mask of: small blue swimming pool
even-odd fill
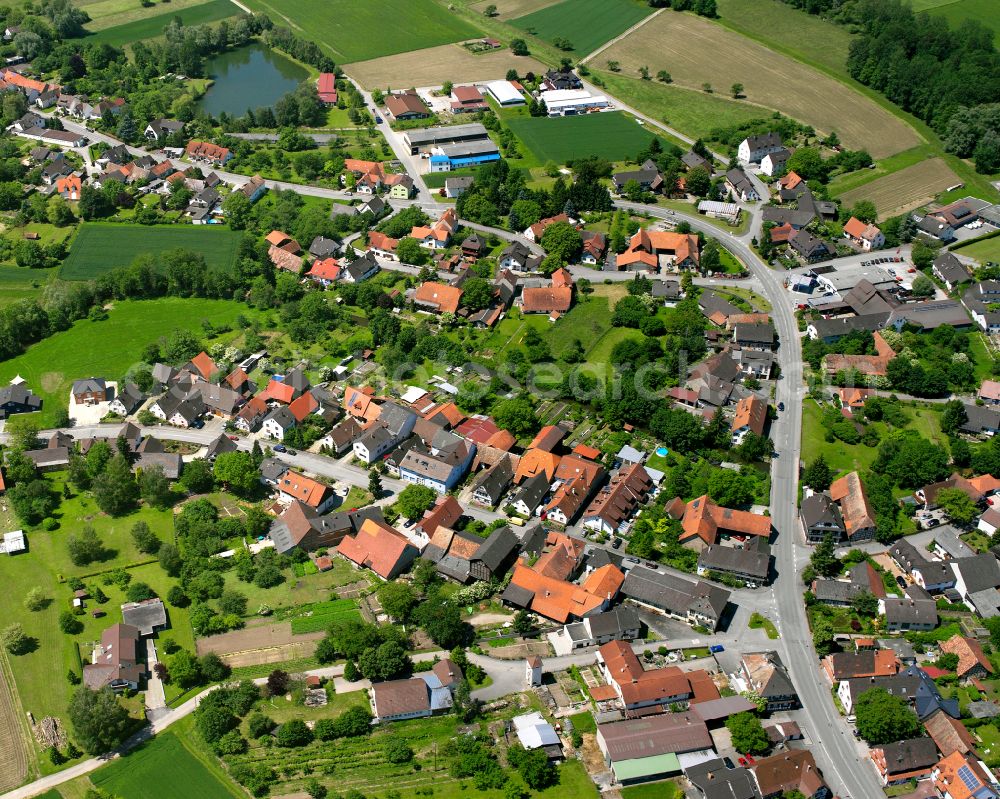
[[[669,451],[666,447],[658,447],[656,450],[656,454],[661,457],[667,456]]]

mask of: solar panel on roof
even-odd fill
[[[958,771],[958,775],[970,792],[973,792],[979,788],[981,784],[979,780],[967,765],[963,765]]]

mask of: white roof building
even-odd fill
[[[560,745],[559,738],[553,727],[543,719],[540,712],[534,712],[515,717],[512,720],[515,731],[521,744],[526,750],[530,750],[552,745]]]
[[[541,93],[541,99],[545,102],[549,115],[563,115],[587,109],[611,108],[611,103],[605,95],[593,95],[585,89],[568,89],[566,90],[553,90]]]
[[[19,552],[26,550],[26,542],[23,530],[17,530],[11,532],[5,533],[3,539],[3,551],[10,555]]]
[[[485,87],[486,91],[502,106],[509,106],[522,105],[526,103],[525,98],[510,81],[501,80],[488,83]]]

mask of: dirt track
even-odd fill
[[[199,656],[212,651],[233,667],[279,662],[309,656],[314,652],[317,643],[324,635],[323,631],[293,636],[290,622],[281,622],[253,626],[197,640],[197,652]]]

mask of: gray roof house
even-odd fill
[[[933,273],[951,290],[963,283],[972,281],[972,273],[968,266],[961,261],[952,252],[943,252],[934,259],[932,266]]]
[[[730,592],[702,581],[692,582],[674,575],[658,572],[643,566],[635,566],[627,573],[621,592],[625,597],[691,623],[703,625],[715,630],[729,602]]]

